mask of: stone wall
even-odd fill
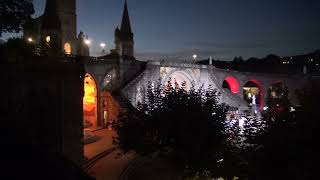
[[[237,107],[240,109],[248,109],[248,104],[244,99],[244,94],[243,89],[246,83],[250,81],[254,81],[259,84],[259,89],[261,93],[261,101],[260,108],[264,107],[268,89],[273,83],[281,81],[289,88],[289,96],[293,104],[298,104],[298,99],[295,94],[295,91],[305,85],[306,79],[302,76],[296,75],[275,74],[253,73],[233,71],[216,68],[213,66],[199,65],[191,63],[175,62],[165,62],[151,61],[147,63],[132,60],[120,59],[107,60],[102,59],[96,60],[91,58],[85,61],[86,72],[90,73],[97,81],[99,93],[105,90],[105,77],[110,77],[110,86],[108,90],[112,94],[116,91],[120,91],[127,101],[131,102],[131,106],[136,106],[140,102],[145,100],[148,85],[160,83],[164,84],[168,81],[170,76],[174,75],[183,80],[189,81],[189,85],[193,81],[196,89],[202,86],[206,89],[210,85],[221,93],[220,102],[225,103],[233,107]],[[235,94],[230,92],[222,87],[224,80],[229,76],[233,77],[238,83],[238,92]],[[103,120],[102,111],[99,105],[98,112],[98,122]],[[117,95],[114,99],[120,106],[127,105],[121,100],[119,101]],[[112,102],[110,106],[114,106]]]
[[[7,117],[2,119],[3,123],[7,123],[6,128],[7,132],[5,137],[12,141],[13,146],[21,147],[21,151],[28,148],[40,151],[60,154],[79,166],[83,164],[83,134],[82,105],[83,89],[84,67],[82,63],[76,62],[76,59],[60,59],[34,58],[34,59],[15,64],[5,64],[1,65],[1,70],[2,90],[5,90],[1,94],[3,102],[2,105],[6,113]]]
[[[99,112],[101,113],[100,117],[102,117],[102,126],[104,127],[108,124],[106,123],[111,123],[112,121],[116,121],[119,113],[121,110],[121,108],[117,100],[114,98],[110,92],[101,92],[100,95],[101,100],[99,101],[101,102],[100,107],[101,111]]]
[[[141,91],[143,90],[145,97],[146,90],[149,83],[156,83],[160,80],[162,84],[167,81],[168,77],[177,72],[180,72],[179,76],[183,76],[187,80],[194,81],[196,89],[197,88],[204,85],[205,90],[210,85],[221,93],[221,102],[236,107],[244,108],[248,107],[248,103],[243,100],[243,88],[248,81],[256,81],[261,86],[260,89],[262,93],[262,107],[267,96],[267,93],[269,88],[273,83],[281,81],[289,88],[289,95],[293,104],[298,104],[297,98],[295,95],[295,91],[305,85],[306,80],[303,76],[298,76],[273,74],[251,73],[232,71],[216,68],[212,66],[199,65],[184,63],[171,63],[153,62],[149,62],[146,67],[146,70],[125,86],[122,90],[122,92],[132,104],[134,107],[141,98]],[[237,94],[230,93],[226,90],[222,88],[223,81],[227,76],[232,76],[238,81],[239,85]],[[163,68],[167,68],[164,78],[161,72]]]

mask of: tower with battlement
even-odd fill
[[[41,33],[41,40],[46,42],[51,41],[57,43],[58,48],[62,48],[60,49],[65,53],[63,54],[73,55],[77,54],[78,43],[77,38],[77,25],[76,4],[76,0],[47,0],[42,24]]]
[[[88,56],[88,53],[83,54],[79,54],[79,52],[85,52],[77,50],[84,47],[83,41],[79,41],[77,37],[77,25],[76,4],[76,0],[47,0],[45,10],[43,15],[38,18],[34,19],[31,23],[31,27],[25,29],[24,36],[33,38],[40,44],[45,44],[53,46],[59,51],[64,54],[69,55],[77,55]]]

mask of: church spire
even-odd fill
[[[125,0],[125,3],[123,13],[122,20],[121,29],[122,33],[126,34],[130,34],[132,33],[130,21],[128,10],[127,3],[127,1]]]
[[[117,27],[115,31],[115,51],[120,55],[126,57],[134,57],[134,42],[133,38],[134,34],[132,32],[129,15],[128,11],[127,2],[125,1],[124,7],[122,20],[120,29]]]

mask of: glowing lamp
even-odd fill
[[[51,37],[49,36],[46,37],[46,42],[49,43],[50,43],[51,39]]]
[[[195,53],[193,56],[194,61],[197,57],[197,55]]]
[[[290,112],[294,112],[295,110],[295,108],[294,107],[290,107]]]
[[[100,46],[101,48],[105,48],[106,44],[105,43],[101,43]]]
[[[87,39],[85,41],[84,39],[84,43],[87,45],[90,45],[91,43],[91,41]]]

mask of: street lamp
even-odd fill
[[[100,46],[102,49],[102,56],[103,56],[105,49],[104,49],[106,45],[105,43],[101,43]]]
[[[193,56],[194,64],[196,62],[197,56],[195,53]]]
[[[85,41],[84,39],[84,43],[89,46],[91,43],[92,42],[88,39],[86,39]]]
[[[105,43],[101,43],[100,45],[103,49],[106,45]]]
[[[32,41],[34,40],[30,37],[26,40],[30,43],[34,42]]]

